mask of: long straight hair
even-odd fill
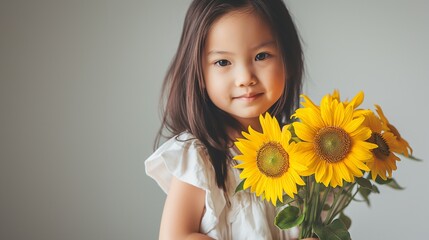
[[[204,79],[202,67],[203,50],[205,46],[207,35],[213,23],[222,16],[230,12],[238,10],[252,10],[262,18],[270,27],[280,48],[286,74],[286,83],[281,97],[268,111],[283,124],[287,123],[295,110],[299,105],[299,97],[302,87],[303,63],[303,54],[299,36],[290,14],[282,0],[193,0],[187,12],[179,45],[177,51],[167,72],[163,84],[161,98],[161,106],[162,122],[155,143],[155,148],[159,146],[161,137],[170,137],[186,131],[190,133],[202,143],[206,149],[215,172],[217,186],[226,190],[227,170],[231,161],[229,150],[232,141],[227,133],[227,128],[232,128],[238,130],[243,130],[245,126],[241,126],[235,119],[215,106],[209,98],[204,86]],[[170,135],[164,134],[166,130]]]

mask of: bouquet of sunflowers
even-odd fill
[[[351,219],[343,213],[352,200],[366,201],[369,205],[369,194],[379,192],[377,185],[385,185],[398,189],[402,189],[392,177],[392,171],[397,170],[396,161],[400,160],[399,155],[418,160],[412,156],[412,149],[406,140],[402,138],[398,131],[387,119],[380,106],[375,105],[376,111],[358,108],[363,101],[365,95],[361,91],[350,101],[341,101],[338,90],[323,97],[319,106],[314,103],[305,95],[300,96],[304,99],[302,106],[293,114],[294,122],[281,128],[276,118],[272,117],[267,113],[259,117],[263,133],[255,131],[249,125],[248,132],[242,132],[244,138],[238,138],[235,144],[242,154],[233,158],[240,162],[235,167],[243,170],[240,175],[242,180],[236,191],[244,190],[250,187],[250,191],[280,208],[274,222],[280,229],[288,229],[299,225],[300,239],[314,237],[321,239],[351,239],[348,230],[351,224]]]

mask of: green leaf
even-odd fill
[[[294,200],[298,202],[298,204],[302,204],[306,196],[306,191],[305,187],[307,186],[299,186],[298,188],[298,192],[299,193],[295,194]]]
[[[408,158],[415,161],[419,161],[419,162],[424,160],[420,159],[419,159],[411,155],[410,155],[406,158]]]
[[[405,189],[399,185],[396,181],[396,180],[392,178],[388,178],[385,180],[384,180],[381,178],[377,176],[376,180],[375,180],[378,184],[385,185],[386,185],[394,189],[400,190]]]
[[[298,135],[295,134],[295,130],[293,124],[289,124],[288,126],[288,130],[289,130],[292,136],[292,137],[296,137]],[[295,122],[294,120],[293,122]]]
[[[350,228],[352,221],[348,216],[343,213],[345,212],[341,212],[339,218],[345,225],[347,229],[351,229]]]
[[[372,185],[372,190],[371,191],[375,193],[380,193],[380,192],[377,186],[376,185]]]
[[[375,180],[375,182],[382,185],[390,183],[392,180],[391,178],[387,178],[386,180],[383,179],[378,176],[377,176]]]
[[[235,190],[235,194],[236,193],[243,190],[244,183],[246,179],[243,179],[236,188]]]
[[[351,239],[350,234],[347,229],[345,224],[339,219],[335,219],[332,223],[326,226],[322,226],[318,225],[313,226],[313,230],[320,240],[349,240]]]
[[[386,185],[394,189],[401,190],[405,189],[399,185],[396,181],[395,179],[391,178],[391,181],[388,183]]]
[[[281,229],[288,229],[298,225],[302,223],[304,219],[304,214],[300,214],[299,208],[298,208],[294,206],[288,206],[278,213],[276,217],[275,218],[275,225]]]
[[[292,199],[289,195],[285,194],[283,196],[283,202],[281,202],[278,200],[277,199],[276,206],[276,207],[280,207],[293,202],[297,199],[293,198]]]
[[[370,202],[369,197],[368,197],[371,192],[371,190],[366,188],[359,188],[359,190],[358,190],[360,194],[363,198],[365,202],[366,202],[368,206],[370,206]]]
[[[360,186],[367,189],[372,190],[372,185],[370,181],[371,180],[369,180],[365,178],[356,178],[356,181],[358,184]]]

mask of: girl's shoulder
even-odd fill
[[[204,146],[194,135],[186,131],[185,131],[171,138],[162,144],[157,150],[158,151],[167,150],[173,147],[177,147],[182,149],[185,151],[203,151],[203,153],[205,148]]]
[[[206,191],[205,202],[205,212],[201,222],[200,230],[207,234],[215,229],[218,225],[220,221],[219,217],[224,210],[226,203],[223,191],[216,185],[216,180],[214,170],[210,162],[210,158],[203,144],[194,136],[188,132],[184,132],[168,140],[159,147],[145,162],[145,166],[146,174],[155,180],[167,195],[170,188],[171,181],[173,177]]]
[[[210,163],[208,155],[203,144],[190,133],[184,132],[171,138],[162,144],[145,162],[146,174],[154,179],[160,186],[164,192],[168,192],[170,183],[173,176],[185,182],[203,189],[207,189],[212,187],[214,176],[213,168]]]

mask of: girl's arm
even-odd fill
[[[172,239],[213,239],[199,232],[201,220],[204,212],[205,202],[205,191],[192,185],[181,181],[174,177],[173,177],[165,203],[161,222],[159,238],[163,240]]]

